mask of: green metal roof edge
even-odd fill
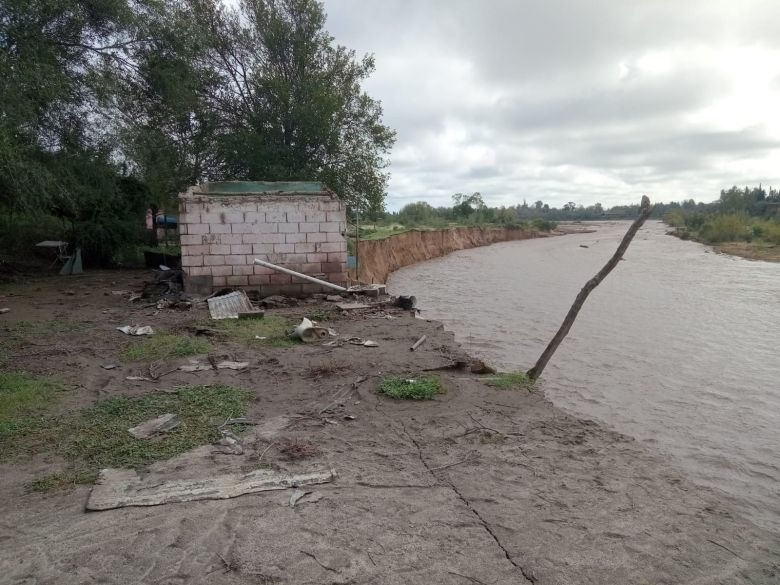
[[[196,192],[211,195],[261,194],[264,193],[306,193],[325,192],[326,188],[323,184],[316,182],[297,181],[279,182],[251,181],[225,181],[217,182],[205,183],[198,185]]]

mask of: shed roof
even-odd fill
[[[328,190],[325,186],[317,182],[294,181],[282,182],[250,181],[225,181],[217,182],[203,183],[197,186],[196,191],[202,193],[212,195],[218,195],[223,194],[227,195],[269,193],[320,193]]]

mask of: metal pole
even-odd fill
[[[343,292],[347,292],[348,289],[335,284],[312,277],[286,268],[272,264],[268,262],[254,258],[254,264],[260,265],[280,272],[306,280],[310,282],[334,289]]]

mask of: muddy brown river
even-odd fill
[[[757,262],[716,254],[704,246],[665,235],[665,226],[654,221],[640,231],[620,265],[590,296],[568,336],[544,372],[542,386],[548,397],[558,406],[583,417],[596,419],[663,452],[696,483],[720,491],[758,525],[780,533],[780,263]],[[416,294],[423,317],[442,321],[470,352],[507,371],[530,368],[557,329],[577,293],[611,255],[628,226],[627,222],[595,224],[595,233],[505,243],[453,253],[449,256],[401,269],[390,277],[389,290],[395,294]]]

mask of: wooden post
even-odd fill
[[[578,314],[590,292],[616,267],[637,232],[653,211],[648,196],[643,196],[641,202],[641,210],[640,215],[629,228],[614,254],[600,271],[586,283],[577,296],[558,331],[539,358],[534,367],[527,371],[527,376],[532,380],[537,379],[542,373],[547,364],[571,328]]]

